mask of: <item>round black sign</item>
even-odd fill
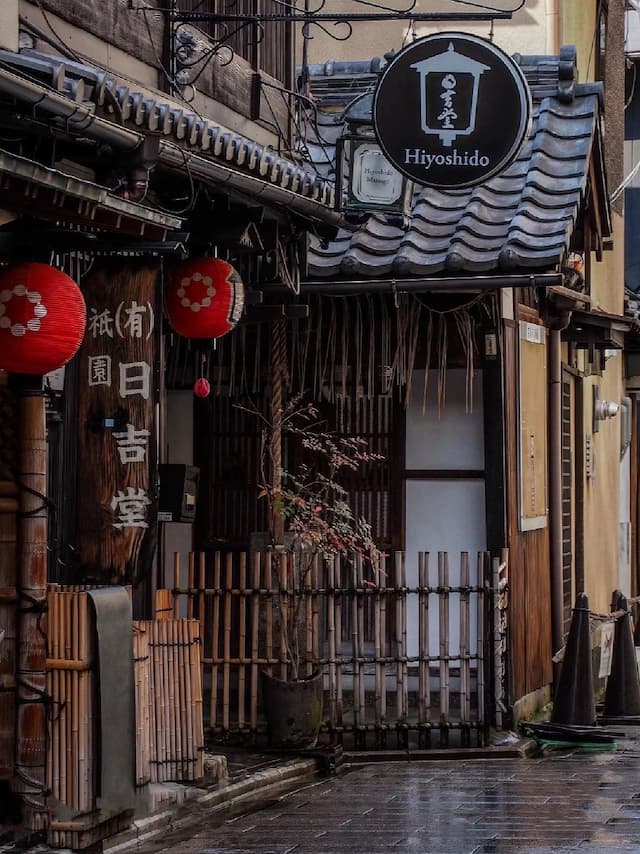
[[[380,145],[389,161],[402,173],[418,184],[444,189],[464,188],[483,182],[504,168],[515,159],[528,133],[531,111],[529,90],[522,72],[512,59],[490,42],[472,35],[457,33],[441,33],[418,40],[398,54],[385,69],[374,96],[373,114],[374,128]]]

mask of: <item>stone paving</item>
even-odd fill
[[[640,742],[623,742],[617,751],[586,753],[565,751],[534,759],[461,760],[371,764],[309,786],[281,798],[258,811],[235,818],[201,815],[196,826],[135,849],[136,854],[291,854],[418,852],[433,854],[541,854],[545,852],[640,852]]]

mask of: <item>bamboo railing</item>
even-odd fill
[[[442,747],[486,743],[495,700],[487,696],[495,659],[490,652],[493,638],[492,558],[485,552],[460,554],[454,562],[447,553],[417,555],[417,566],[408,567],[403,552],[388,556],[372,567],[357,558],[353,560],[315,558],[303,589],[294,590],[294,555],[269,551],[258,553],[190,553],[185,563],[175,555],[173,589],[158,591],[157,610],[197,619],[200,625],[207,722],[211,734],[222,737],[235,733],[254,740],[266,732],[258,687],[261,669],[285,679],[290,674],[281,622],[301,598],[298,637],[304,674],[321,667],[324,674],[325,702],[324,732],[334,741],[348,740],[356,748],[365,748],[372,736],[377,747],[387,747],[387,735],[393,733],[398,745],[431,746],[434,733]],[[506,565],[506,551],[500,560]]]

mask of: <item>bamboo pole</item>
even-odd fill
[[[439,645],[440,663],[440,736],[441,746],[446,746],[448,741],[449,708],[450,710],[449,696],[450,686],[449,681],[450,675],[449,652],[449,594],[448,590],[449,582],[448,552],[438,552],[438,584],[441,589],[439,596],[439,627],[440,641]]]
[[[70,676],[72,683],[72,732],[73,754],[74,788],[74,806],[79,810],[81,795],[81,783],[79,771],[80,728],[79,709],[80,702],[79,671],[70,671]],[[79,660],[80,651],[79,646],[79,599],[82,594],[72,594],[73,622],[73,632],[72,655],[75,660]]]
[[[265,624],[266,646],[266,655],[267,661],[271,662],[274,658],[273,647],[273,594],[277,592],[273,587],[272,556],[272,552],[267,552],[265,556],[265,587],[272,594],[267,597],[266,605]],[[271,676],[273,673],[273,669],[270,663],[267,670]]]
[[[304,578],[306,574],[301,577],[301,585],[302,589],[297,593],[304,597],[305,628],[305,653],[304,658],[306,675],[310,676],[313,669],[313,616],[312,595],[309,588],[313,589],[313,567],[316,556],[314,556],[312,565],[309,568],[308,577]],[[292,556],[294,563],[296,560],[296,555]],[[299,556],[298,560],[304,560],[303,556]],[[296,576],[294,572],[294,585]],[[311,582],[309,586],[308,579]]]
[[[211,639],[212,659],[215,663],[218,657],[220,624],[220,595],[215,595],[213,600],[212,609],[212,632]],[[217,721],[218,689],[218,666],[212,663],[211,672],[210,722],[211,729],[215,728]],[[221,556],[219,552],[214,553],[214,578],[213,580],[214,588],[219,591],[221,587]]]
[[[204,742],[203,719],[202,684],[202,673],[200,663],[200,640],[199,625],[190,623],[190,652],[191,670],[192,704],[194,719],[194,753],[197,757],[194,774],[197,780],[204,775]]]
[[[183,780],[195,780],[195,773],[194,726],[195,722],[194,717],[193,696],[191,680],[191,639],[189,633],[189,622],[181,621],[178,627],[181,647],[181,686],[183,700],[181,705],[183,725],[185,734],[183,740]]]
[[[404,625],[402,607],[403,594],[401,593],[402,581],[401,555],[397,551],[394,555],[394,577],[395,599],[395,640],[396,668],[396,710],[397,722],[404,722],[404,671],[402,663],[402,641]]]
[[[379,557],[373,569],[373,578],[375,586],[375,591],[373,613],[373,621],[375,673],[375,721],[376,727],[381,728],[383,722],[381,710],[381,700],[384,682],[384,673],[383,664],[381,661],[381,628],[380,613],[381,597],[380,593],[381,575],[379,561]]]
[[[324,563],[319,555],[315,555],[312,570],[312,578],[311,580],[313,593],[312,594],[312,670],[316,667],[320,657],[320,608],[319,597],[316,591],[318,590],[321,571]]]
[[[327,629],[329,681],[329,717],[331,728],[335,728],[337,716],[337,686],[336,663],[336,644],[335,599],[334,593],[336,566],[339,559],[335,556],[327,561],[327,621],[328,625]]]
[[[280,608],[279,635],[280,679],[286,680],[288,671],[286,643],[287,633],[287,627],[289,623],[289,564],[288,555],[285,551],[278,555],[278,573],[280,581],[280,589],[279,604]],[[294,639],[290,636],[289,640],[292,644]],[[296,632],[298,627],[293,627]]]
[[[180,780],[179,774],[182,749],[180,719],[179,672],[179,651],[176,640],[176,627],[179,621],[171,621],[167,624],[168,634],[168,653],[170,686],[169,701],[171,731],[173,735],[172,750],[172,761],[171,780]],[[192,603],[194,597],[190,596],[190,600]],[[193,585],[189,588],[193,590]]]
[[[201,629],[201,636],[204,637],[204,632],[206,616],[205,609],[206,605],[205,600],[206,578],[206,556],[205,552],[200,552],[199,557],[198,586],[198,618]]]
[[[385,660],[387,652],[387,629],[386,612],[388,592],[387,577],[388,579],[387,559],[385,555],[380,558],[380,565],[381,569],[379,581],[380,591],[380,656]],[[381,674],[380,714],[382,726],[386,726],[387,712],[386,669],[386,663],[383,659],[380,666]]]
[[[418,642],[419,652],[418,681],[418,721],[419,727],[428,722],[428,711],[427,700],[429,688],[429,647],[428,624],[428,593],[425,589],[429,586],[427,581],[428,569],[428,553],[421,551],[418,555],[418,582],[420,590],[418,597]]]
[[[180,604],[178,591],[181,587],[180,582],[180,555],[177,551],[174,555],[173,576],[174,585],[173,596],[173,615],[175,619],[178,619],[180,615]]]
[[[161,642],[163,622],[155,623],[152,628],[154,660],[155,666],[154,670],[156,677],[156,708],[157,712],[156,719],[157,751],[156,762],[152,770],[155,772],[153,782],[164,782],[164,771],[167,758],[167,731],[165,710],[165,675],[162,658]]]
[[[14,772],[16,665],[16,629],[17,537],[18,487],[13,481],[0,480],[0,592],[2,596],[0,603],[0,631],[2,655],[0,653],[0,779],[12,779]]]
[[[17,700],[15,761],[15,788],[22,796],[24,825],[34,830],[44,829],[48,823],[48,810],[46,800],[46,661],[47,532],[47,450],[44,399],[40,380],[38,389],[21,388],[19,402],[19,499],[20,503],[18,577],[19,610],[17,631],[18,639],[16,670]]]
[[[246,682],[246,664],[240,664],[238,671],[238,726],[240,730],[244,729],[245,724]],[[239,658],[244,659],[246,651],[246,635],[247,601],[245,595],[239,596]],[[242,552],[240,556],[239,579],[240,590],[245,591],[247,586],[247,572],[246,553]]]
[[[469,556],[468,552],[462,552],[460,560],[460,585],[462,589],[460,595],[460,718],[462,723],[468,723],[470,718],[470,600],[469,581],[470,577]],[[468,730],[463,729],[463,737],[468,740]]]
[[[358,659],[357,665],[358,670],[359,703],[361,719],[360,724],[362,726],[366,725],[366,687],[364,659],[365,612],[365,601],[363,595],[357,595],[356,598],[358,606]],[[364,572],[362,556],[356,555],[355,561],[356,571],[356,582],[359,590],[363,589]]]
[[[342,660],[342,615],[343,593],[337,595],[335,602],[335,623],[336,645],[336,722],[339,728],[343,726],[343,683]],[[336,577],[337,587],[342,588],[343,563],[340,557],[336,558]],[[341,735],[338,740],[341,742]]]
[[[485,557],[483,552],[479,552],[477,556],[477,584],[478,588],[477,607],[477,676],[476,680],[477,688],[477,709],[478,733],[484,723],[485,717],[485,674],[484,667],[485,621],[484,616],[485,604],[484,589],[485,585],[484,570],[484,563]]]
[[[403,550],[400,554],[401,584],[402,588],[401,603],[402,625],[402,638],[401,654],[403,679],[402,680],[402,718],[403,722],[408,721],[408,701],[409,687],[407,653],[407,600],[406,565],[405,554]]]
[[[230,727],[230,665],[229,660],[231,656],[231,622],[232,596],[231,592],[233,579],[233,557],[230,553],[226,555],[225,576],[225,596],[224,619],[224,654],[225,662],[223,666],[223,727],[225,732],[228,732]]]
[[[257,729],[258,689],[258,667],[260,628],[260,595],[258,591],[260,587],[260,553],[253,553],[253,563],[252,583],[253,591],[251,601],[251,672],[250,695],[250,727],[253,734]]]
[[[187,618],[191,620],[194,616],[195,582],[195,552],[189,552],[188,559],[188,582],[187,605]]]
[[[355,591],[359,588],[357,563],[355,560],[350,568],[352,580],[351,607],[351,643],[353,660],[352,675],[352,690],[354,714],[354,724],[356,731],[364,722],[362,719],[360,682],[361,676],[360,666],[358,662],[359,654],[359,598]]]
[[[492,558],[492,565],[493,609],[493,640],[494,662],[494,676],[495,688],[494,692],[495,710],[495,721],[497,729],[502,729],[502,701],[501,690],[503,661],[502,656],[500,615],[500,558]]]

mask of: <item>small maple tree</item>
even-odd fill
[[[261,420],[260,473],[259,497],[267,501],[269,508],[271,546],[277,555],[291,554],[292,558],[287,564],[283,558],[277,562],[280,597],[280,617],[284,647],[294,681],[301,677],[300,623],[306,588],[310,588],[310,576],[316,559],[331,560],[337,556],[350,561],[361,559],[369,567],[378,566],[382,555],[375,542],[370,524],[363,516],[355,516],[349,501],[349,494],[340,479],[348,472],[357,471],[361,465],[384,459],[379,455],[369,451],[367,442],[360,437],[343,436],[329,430],[319,418],[319,412],[315,404],[304,404],[299,396],[290,400],[280,413],[275,413],[272,422],[255,407],[241,407]],[[274,451],[283,434],[298,441],[306,459],[294,470],[277,467]],[[293,590],[285,582],[286,565],[293,566]],[[286,532],[279,543],[277,530]],[[287,601],[287,608],[283,610],[282,601]]]

